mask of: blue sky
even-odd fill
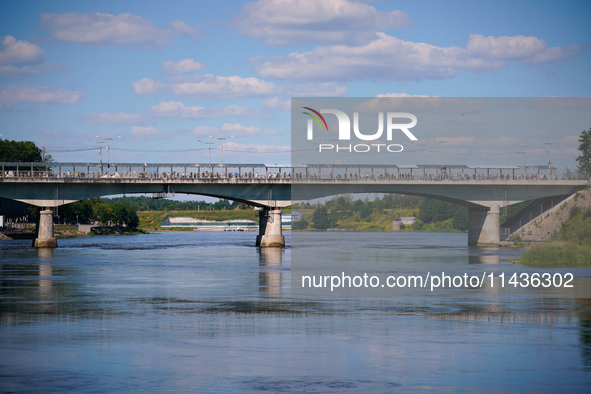
[[[289,162],[290,130],[290,97],[307,96],[351,97],[401,96],[478,97],[502,97],[589,96],[591,91],[591,29],[588,22],[591,6],[588,1],[553,2],[533,1],[366,1],[333,0],[329,1],[223,1],[211,2],[177,1],[169,3],[142,1],[25,1],[0,3],[0,132],[5,139],[31,140],[46,148],[58,161],[98,161],[97,136],[108,138],[122,136],[111,144],[111,162],[207,162],[207,146],[196,141],[213,141],[209,136],[221,137],[234,136],[225,143],[224,157],[225,162]],[[548,146],[536,141],[561,141],[551,146],[555,165],[575,167],[577,137],[583,129],[540,130],[490,136],[504,140],[511,151],[520,151],[515,145],[525,145],[532,164],[545,164]],[[459,139],[447,144],[445,149],[473,149],[485,151],[486,147]],[[521,164],[522,155],[507,158],[505,164]],[[441,149],[434,138],[423,141],[435,151]],[[219,161],[220,150],[216,143],[211,160]],[[407,162],[417,162],[417,155],[404,157]],[[459,163],[465,159],[460,156],[453,161]]]

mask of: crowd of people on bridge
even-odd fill
[[[3,177],[32,177],[55,178],[129,178],[152,179],[225,179],[308,179],[315,180],[324,179],[353,180],[366,179],[379,180],[426,180],[430,181],[453,180],[465,181],[474,180],[558,180],[557,174],[545,174],[541,173],[533,174],[467,174],[461,171],[455,174],[446,172],[434,174],[414,174],[412,172],[402,173],[375,172],[334,174],[311,173],[302,171],[294,172],[274,172],[268,170],[264,173],[252,172],[216,172],[212,171],[194,172],[161,172],[157,171],[151,172],[145,172],[127,171],[111,173],[107,172],[102,173],[98,171],[90,172],[81,172],[74,170],[70,170],[62,172],[46,171],[19,171],[9,170],[2,173]]]

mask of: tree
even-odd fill
[[[124,224],[130,227],[136,227],[139,223],[139,219],[134,209],[130,206],[124,205],[120,203],[115,203],[112,207],[112,220],[119,224]]]
[[[372,213],[373,213],[373,209],[368,205],[370,204],[367,204],[361,209],[360,214],[360,218],[362,219],[366,219],[370,218]]]
[[[28,141],[0,140],[0,162],[42,162],[42,150],[36,146],[34,142]]]
[[[468,230],[468,224],[469,220],[468,218],[469,212],[468,208],[464,207],[460,207],[456,211],[453,217],[452,221],[452,225],[454,229],[464,231]]]
[[[307,228],[308,224],[309,223],[305,220],[307,219],[301,219],[301,220],[293,222],[291,226],[292,230],[303,230]]]
[[[328,214],[328,210],[325,206],[321,206],[315,210],[313,214],[313,227],[317,229],[326,229],[332,227],[333,224]]]
[[[578,164],[578,168],[579,173],[591,173],[591,127],[587,131],[583,131],[578,139],[580,144],[578,149],[581,153],[577,159]]]

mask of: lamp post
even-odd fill
[[[527,179],[527,174],[526,157],[526,153],[525,149],[524,149],[524,153],[523,151],[524,157],[524,170],[525,176]],[[523,145],[513,144],[516,146],[521,148],[527,148],[529,146]]]
[[[320,151],[319,147],[321,143],[307,142],[317,147],[316,152],[317,150],[317,169],[319,169],[319,155]]]
[[[229,138],[234,138],[234,136],[224,137],[219,137],[209,136],[209,138],[213,138],[218,139],[221,143],[221,165],[223,168],[223,141]]]
[[[102,157],[102,143],[106,143],[107,145],[107,157],[108,163],[107,167],[110,168],[110,160],[109,147],[110,141],[112,141],[117,138],[121,138],[121,136],[119,136],[112,138],[101,137],[97,135],[96,138],[103,140],[96,142],[100,144],[99,150],[100,159],[101,163],[101,175],[103,174]]]
[[[335,146],[333,146],[333,153],[332,170],[333,177],[334,179],[334,174],[335,158],[336,146],[339,146],[337,145]],[[330,139],[330,140],[324,137],[322,137],[322,139],[335,143],[340,141],[337,139]]]
[[[88,140],[91,142],[100,144],[99,145],[99,155],[100,161],[101,175],[103,175],[102,155],[102,143],[103,145],[104,141],[98,141]]]
[[[444,145],[442,145],[442,158],[441,175],[443,179],[444,163]],[[447,143],[449,141],[443,140],[438,140],[438,143],[443,144]]]
[[[210,171],[212,171],[211,162],[211,149],[212,149],[211,145],[215,143],[213,142],[206,142],[199,140],[196,141],[207,145],[208,145],[209,155],[209,163]]]
[[[548,142],[538,141],[538,143],[548,145],[548,152],[547,150],[548,158],[548,166],[550,175],[552,175],[552,166],[550,158],[550,149],[553,144],[560,142],[561,141],[556,141]]]
[[[423,178],[425,178],[425,171],[424,166],[423,155],[424,147],[427,145],[423,143],[424,144],[417,144],[417,146],[421,146],[421,166],[423,174]],[[414,145],[414,142],[413,143]]]

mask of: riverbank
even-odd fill
[[[139,228],[121,226],[117,225],[115,226],[101,226],[93,227],[89,234],[96,235],[130,235],[149,234],[149,232]]]
[[[561,227],[548,242],[534,246],[525,252],[522,258],[516,262],[525,265],[539,267],[591,267],[591,208],[583,209],[577,206],[569,207],[565,207],[564,210],[568,210],[569,219],[562,223]]]

